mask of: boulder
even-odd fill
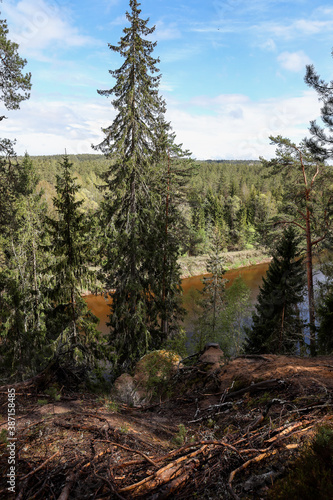
[[[112,388],[111,393],[111,397],[122,403],[129,405],[133,405],[136,399],[135,394],[135,386],[133,377],[127,373],[124,373],[118,377],[115,381]]]
[[[155,397],[159,399],[168,387],[168,382],[178,369],[181,357],[174,353],[164,350],[159,350],[148,353],[140,359],[135,368],[135,372],[133,377],[126,373],[117,378],[112,388],[111,395],[118,401],[130,405],[136,406],[147,403]]]

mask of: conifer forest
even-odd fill
[[[332,240],[332,171],[330,166],[332,133],[332,86],[319,78],[313,66],[308,66],[305,81],[323,101],[322,114],[324,129],[312,121],[308,138],[298,145],[281,136],[269,138],[276,146],[276,157],[269,161],[259,157],[257,161],[198,161],[180,144],[165,117],[166,104],[159,92],[160,77],[154,42],[150,41],[155,29],[142,17],[138,2],[131,0],[123,35],[118,43],[108,48],[122,57],[121,67],[109,70],[114,87],[97,92],[103,97],[110,97],[117,116],[103,131],[104,139],[92,147],[99,154],[17,157],[13,140],[1,139],[0,244],[0,347],[2,374],[18,380],[35,375],[55,360],[62,365],[85,370],[85,374],[97,373],[103,359],[111,362],[113,378],[134,366],[142,356],[156,349],[171,348],[187,351],[182,322],[187,311],[183,308],[179,259],[183,256],[207,256],[205,287],[196,303],[205,318],[199,316],[196,326],[198,345],[205,341],[220,341],[229,352],[328,354],[331,348],[331,316],[332,274],[329,258],[324,265],[325,281],[315,291],[313,281],[313,259],[315,254],[329,253]],[[237,309],[237,301],[225,286],[225,256],[229,251],[265,250],[273,259],[261,288],[251,321],[243,324],[236,341],[229,330],[227,344],[223,338],[223,328],[228,330],[228,319]],[[1,98],[6,108],[19,110],[21,101],[29,98],[31,75],[23,72],[26,61],[19,56],[19,46],[9,40],[6,20],[1,20]],[[96,328],[97,320],[87,307],[82,295],[85,290],[112,297],[109,314],[109,336],[101,336]],[[305,295],[308,302],[308,318],[300,317],[299,306]]]
[[[110,40],[109,49],[119,66],[105,68],[111,88],[97,91],[100,100],[112,109],[114,118],[102,129],[103,139],[92,146],[91,154],[18,155],[14,139],[0,138],[0,407],[6,407],[5,428],[0,421],[0,462],[5,464],[7,483],[0,482],[0,497],[21,499],[116,498],[144,498],[301,499],[332,498],[332,445],[333,265],[333,82],[323,81],[313,65],[307,65],[304,80],[321,102],[321,122],[310,121],[308,135],[298,144],[281,135],[266,137],[275,148],[275,157],[244,160],[196,160],[188,149],[177,141],[177,132],[166,118],[167,103],[162,96],[158,52],[154,39],[155,27],[145,17],[138,0],[130,0],[120,40]],[[33,75],[26,71],[27,61],[20,56],[20,46],[11,40],[6,19],[0,20],[0,99],[4,109],[19,114],[21,103],[30,99]],[[229,282],[226,272],[238,266],[229,263],[245,254],[253,264],[266,262],[267,268],[255,298],[240,274]],[[205,263],[200,290],[183,291],[184,264]],[[86,295],[100,297],[108,304],[107,333],[100,332],[99,319],[88,306]],[[286,476],[293,450],[301,450],[287,482],[277,482]],[[20,437],[13,443],[15,414]],[[1,125],[10,124],[10,117],[0,116]]]

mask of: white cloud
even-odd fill
[[[44,60],[43,51],[48,48],[60,47],[64,48],[73,47],[81,47],[87,45],[96,45],[97,41],[92,38],[92,37],[80,34],[78,29],[71,24],[69,13],[65,9],[53,4],[53,6],[44,0],[22,0],[17,3],[12,1],[4,4],[2,8],[3,14],[7,18],[10,29],[10,39],[19,43],[22,55],[29,51],[29,59],[32,55]]]
[[[166,40],[170,40],[177,39],[181,37],[181,33],[179,29],[176,24],[177,23],[172,23],[168,25],[167,25],[162,21],[158,21],[155,26],[157,27],[151,36],[152,39],[159,41]]]
[[[283,135],[298,143],[308,134],[309,121],[320,116],[320,104],[314,91],[308,89],[298,97],[267,99],[255,101],[242,94],[223,94],[215,97],[199,96],[184,103],[168,98],[166,119],[170,122],[177,136],[177,142],[181,142],[199,159],[258,159],[260,155],[268,158],[274,156],[274,147],[269,144],[269,135]],[[0,123],[0,137],[17,138],[16,152],[22,155],[26,150],[32,155],[62,154],[66,148],[67,152],[75,154],[92,153],[91,144],[99,144],[103,138],[101,128],[110,125],[115,117],[115,111],[109,101],[99,97],[87,103],[72,99],[65,102],[46,96],[40,100],[37,96],[21,104],[21,111],[5,113],[10,117]]]
[[[333,20],[331,15],[331,19],[327,18],[322,20],[316,19],[298,19],[288,24],[266,23],[253,27],[254,30],[258,30],[262,32],[268,32],[272,37],[276,37],[281,39],[290,40],[302,37],[308,37],[312,35],[318,35],[330,37],[333,27]]]
[[[285,69],[289,71],[296,72],[304,71],[306,65],[311,64],[311,60],[303,51],[291,52],[286,51],[280,54],[277,59],[281,66]]]
[[[0,122],[0,137],[7,137],[11,139],[17,138],[16,148],[17,154],[22,154],[26,151],[32,155],[62,154],[66,148],[68,153],[78,154],[83,153],[94,153],[90,144],[99,144],[103,138],[102,127],[108,127],[115,117],[115,112],[109,101],[97,100],[87,103],[72,100],[67,102],[52,100],[50,98],[46,100],[31,100],[22,104],[19,112],[6,112],[8,120]]]
[[[276,43],[270,38],[266,40],[258,45],[260,49],[266,50],[270,52],[274,52],[276,49]]]
[[[298,143],[308,134],[309,121],[319,116],[320,105],[314,91],[306,91],[299,97],[280,99],[267,99],[259,101],[253,101],[244,95],[222,95],[214,98],[204,97],[190,101],[197,106],[201,103],[202,113],[190,111],[179,102],[169,102],[167,116],[177,136],[177,141],[183,143],[185,147],[192,151],[194,157],[201,159],[258,159],[260,155],[269,158],[274,156],[275,148],[269,144],[269,136],[282,135]]]

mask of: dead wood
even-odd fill
[[[239,498],[234,491],[232,487],[232,482],[237,473],[238,473],[248,467],[250,464],[261,461],[269,456],[273,455],[277,453],[277,450],[272,450],[267,452],[266,452],[259,455],[249,460],[236,469],[230,473],[228,484],[228,487],[231,494],[235,500]]]
[[[238,358],[234,367],[231,361],[218,376],[220,388],[228,387],[216,394],[211,387],[206,394],[192,383],[188,370],[179,370],[177,382],[177,397],[159,404],[133,409],[122,406],[117,413],[107,410],[105,403],[88,394],[77,394],[77,401],[87,400],[87,405],[82,409],[76,404],[66,406],[66,415],[47,415],[37,402],[37,396],[43,392],[42,385],[22,387],[16,391],[18,412],[16,416],[18,427],[17,458],[21,476],[19,493],[16,500],[50,498],[61,500],[85,498],[126,498],[175,499],[194,498],[194,491],[198,498],[245,497],[249,490],[264,499],[268,498],[269,478],[276,478],[269,471],[281,473],[282,465],[291,460],[303,442],[314,435],[318,425],[333,425],[331,392],[333,388],[330,369],[316,370],[316,380],[311,375],[309,361],[299,358],[295,361],[275,356],[264,362],[260,359],[245,360]],[[243,363],[247,381],[260,377],[261,381],[233,392],[231,383],[240,371]],[[173,439],[178,433],[179,424],[184,422],[184,444],[177,448]],[[0,468],[8,473],[6,442],[1,447]],[[268,404],[252,396],[266,390],[275,392]],[[6,482],[0,479],[0,497],[7,498]],[[43,462],[48,451],[56,443],[59,451]],[[72,393],[63,389],[64,399],[73,399]],[[317,382],[328,389],[314,392]],[[5,385],[0,404],[6,399],[7,389]],[[198,373],[195,366],[191,369],[193,377]],[[295,376],[295,362],[297,362],[297,380]],[[208,416],[213,420],[206,424]]]
[[[49,462],[58,455],[60,454],[60,452],[59,450],[55,453],[45,461],[38,467],[26,475],[21,478],[22,482],[23,481],[28,478],[35,474],[40,470]]]
[[[70,492],[72,488],[76,478],[76,475],[72,472],[66,479],[66,483],[59,497],[58,496],[58,500],[68,500]]]
[[[226,396],[226,400],[235,398],[246,393],[252,394],[256,392],[269,389],[271,390],[277,388],[281,389],[281,388],[285,383],[286,382],[280,379],[270,379],[272,380],[267,380],[252,384],[251,385],[237,391],[231,392],[229,392]]]
[[[137,483],[131,485],[124,488],[119,489],[119,492],[127,492],[131,491],[136,495],[146,493],[167,482],[172,478],[172,479],[180,475],[183,471],[182,466],[182,462],[189,460],[195,457],[200,454],[204,453],[208,446],[209,445],[204,445],[199,449],[193,452],[188,455],[183,456],[177,459],[166,466],[160,469],[152,475],[148,477]]]
[[[157,463],[155,462],[145,454],[142,452],[141,451],[130,448],[121,444],[106,440],[98,440],[98,442],[105,442],[112,445],[113,446],[121,448],[127,451],[129,451],[133,453],[138,454],[142,456],[149,462],[154,466],[157,466]]]

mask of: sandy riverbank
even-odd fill
[[[267,263],[271,261],[271,257],[261,249],[255,249],[253,250],[248,250],[229,252],[222,254],[225,260],[225,268],[227,271],[239,268],[263,263]],[[207,254],[196,256],[185,256],[180,258],[179,262],[181,269],[181,278],[183,279],[208,273],[206,267],[209,255]],[[83,290],[81,295],[85,296],[93,294],[88,290]]]
[[[260,249],[255,249],[253,250],[246,250],[229,252],[222,254],[225,260],[225,266],[226,270],[230,270],[263,263],[267,263],[271,261],[271,256]],[[209,254],[190,257],[189,256],[181,257],[179,261],[181,268],[181,275],[182,279],[207,273],[206,267]]]

